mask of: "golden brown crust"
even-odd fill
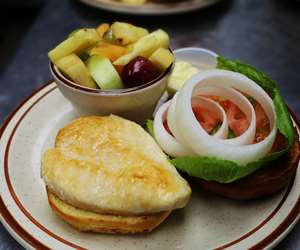
[[[150,215],[132,216],[121,216],[105,214],[100,214],[79,209],[67,204],[61,200],[56,196],[47,190],[48,200],[51,207],[56,214],[65,221],[78,230],[83,231],[88,231],[100,233],[125,234],[132,234],[146,232],[150,232],[166,219],[171,212],[172,211],[168,211]]]
[[[247,176],[232,183],[224,184],[213,181],[207,181],[197,178],[192,178],[192,180],[198,183],[201,188],[225,197],[240,200],[247,200],[266,196],[277,192],[283,189],[295,175],[299,162],[300,152],[299,136],[297,132],[295,142],[290,152],[284,155],[277,160]],[[282,134],[278,134],[274,145],[273,150],[277,151],[284,146],[286,142]]]

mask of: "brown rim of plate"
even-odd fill
[[[149,82],[136,87],[126,88],[122,89],[108,90],[89,88],[75,83],[63,75],[61,71],[50,61],[49,62],[49,66],[52,73],[64,84],[69,87],[74,89],[83,91],[83,92],[104,94],[111,95],[129,93],[141,90],[146,88],[157,83],[167,75],[171,70],[173,68],[174,62],[166,69],[164,73],[160,74],[158,77],[153,80]],[[173,52],[169,49],[172,53],[173,55]]]
[[[62,243],[63,243],[75,249],[85,250],[83,249],[86,249],[73,243],[68,241],[52,232],[45,227],[36,220],[26,209],[22,204],[15,193],[12,185],[10,179],[8,168],[8,163],[9,151],[12,140],[15,133],[19,125],[26,116],[29,111],[41,100],[50,93],[57,88],[57,86],[53,86],[52,88],[48,90],[44,93],[28,107],[20,117],[17,122],[13,129],[11,134],[10,134],[6,149],[5,148],[4,163],[4,172],[7,186],[11,195],[14,200],[16,204],[26,217],[36,226],[48,235]],[[34,239],[36,243],[38,241],[31,235],[30,236]],[[2,134],[2,130],[0,134],[0,140],[2,135]],[[39,244],[39,246],[33,246],[36,248],[40,248]],[[23,106],[21,104],[20,108]],[[42,243],[38,242],[40,243],[43,247]],[[3,202],[3,206],[5,206],[4,204]],[[48,86],[47,84],[45,87]]]
[[[15,193],[11,184],[8,169],[8,159],[9,149],[14,135],[19,125],[29,111],[42,99],[56,88],[56,86],[49,90],[30,105],[26,111],[21,116],[14,127],[7,143],[5,151],[5,156],[4,167],[5,177],[9,191],[16,204],[26,217],[40,229],[50,236],[63,243],[76,249],[85,249],[77,245],[64,239],[50,231],[39,223],[33,217],[24,207]],[[298,199],[290,212],[276,229],[265,238],[249,249],[260,249],[266,247],[280,236],[291,224],[296,219],[300,212],[300,194]],[[20,237],[29,244],[35,248],[42,249],[46,249],[48,248],[36,239],[28,232],[24,230],[10,213],[5,205],[1,195],[0,197],[0,211],[5,221],[14,231]],[[241,241],[250,236],[262,227],[273,218],[283,205],[291,190],[295,179],[293,178],[279,203],[266,219],[264,220],[257,226],[239,238],[215,249],[224,249]],[[51,81],[34,92],[21,103],[8,117],[0,130],[0,140],[9,123],[14,116],[23,106],[29,99],[52,83]],[[289,110],[299,129],[300,123],[294,112],[289,109]]]

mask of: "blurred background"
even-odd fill
[[[100,10],[87,6],[76,0],[4,0],[0,2],[1,12],[2,31],[0,35],[0,83],[1,87],[0,96],[0,123],[13,108],[26,96],[39,86],[51,79],[48,68],[47,52],[65,37],[69,32],[78,27],[94,26],[104,21],[111,22],[115,20],[128,21],[151,29],[162,27],[170,34],[172,48],[191,46],[198,46],[210,49],[226,57],[247,62],[263,70],[274,78],[278,83],[288,103],[299,115],[300,111],[300,104],[298,96],[294,93],[300,93],[299,63],[300,53],[300,14],[299,1],[293,0],[224,0],[211,7],[191,13],[172,16],[147,17],[123,15]]]
[[[0,4],[2,29],[0,36],[0,124],[4,121],[5,117],[16,107],[19,102],[40,86],[51,80],[48,64],[47,52],[66,37],[74,29],[80,27],[92,27],[102,22],[125,21],[145,27],[151,30],[160,27],[166,30],[170,35],[172,48],[195,46],[207,48],[231,59],[238,59],[253,65],[270,75],[278,84],[289,106],[300,116],[300,0],[224,0],[213,6],[187,14],[153,17],[132,16],[104,11],[90,7],[76,0],[2,0]],[[298,225],[286,239],[276,249],[300,249],[300,225]],[[0,249],[22,249],[8,234],[0,224]]]

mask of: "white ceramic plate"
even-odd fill
[[[40,176],[40,167],[41,155],[47,148],[52,147],[57,131],[76,116],[72,107],[61,94],[58,90],[55,83],[50,83],[36,92],[18,107],[7,120],[0,133],[0,177],[1,197],[0,201],[1,221],[11,234],[26,248],[39,249],[45,248],[58,249],[163,249],[210,249],[214,248],[223,249],[269,248],[274,246],[292,229],[299,217],[300,203],[300,170],[298,169],[295,179],[288,187],[279,194],[260,200],[248,202],[238,202],[205,193],[194,187],[192,198],[186,208],[173,212],[169,218],[154,232],[147,234],[126,236],[85,233],[78,232],[56,217],[48,205],[44,184]]]
[[[143,5],[130,5],[122,3],[117,0],[79,0],[82,2],[94,7],[115,12],[130,14],[139,15],[161,15],[181,13],[188,12],[207,7],[216,3],[221,0],[184,0],[173,3],[158,3],[150,2]]]

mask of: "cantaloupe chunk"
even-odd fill
[[[114,61],[125,54],[126,52],[126,48],[121,46],[111,44],[102,42],[98,45],[100,46],[95,47],[90,51],[90,55],[101,55],[108,58],[112,61]]]

